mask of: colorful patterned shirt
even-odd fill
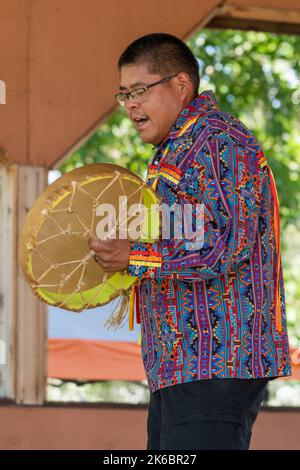
[[[291,375],[286,319],[284,289],[280,257],[279,222],[279,208],[273,176],[264,154],[254,135],[236,118],[218,108],[215,96],[210,89],[200,94],[181,112],[169,134],[157,149],[148,170],[147,181],[156,191],[161,200],[169,205],[204,204],[203,242],[200,248],[188,250],[185,236],[162,239],[154,243],[131,242],[129,274],[140,277],[140,283],[137,289],[141,319],[142,355],[150,391],[181,383],[210,378],[257,378]]]

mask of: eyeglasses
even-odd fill
[[[118,101],[120,105],[125,106],[125,104],[129,99],[130,98],[136,102],[140,102],[140,99],[148,89],[156,85],[161,84],[167,82],[173,78],[178,75],[179,71],[177,73],[166,77],[158,81],[148,85],[146,85],[143,87],[137,88],[129,92],[121,92],[116,94],[115,97],[117,101]]]

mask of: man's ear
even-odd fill
[[[177,75],[176,79],[177,78],[180,88],[182,89],[186,87],[190,81],[190,79],[187,73],[183,72],[181,72]]]
[[[181,91],[185,90],[185,95],[188,96],[188,95],[192,94],[193,85],[190,78],[188,74],[184,72],[180,72],[176,78],[177,78],[177,82]]]

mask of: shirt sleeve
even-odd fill
[[[178,238],[163,239],[152,243],[146,243],[138,241],[131,242],[131,247],[129,267],[129,274],[143,278],[170,278],[186,280],[206,280],[218,277],[230,270],[233,264],[243,261],[250,257],[258,231],[260,207],[260,198],[263,172],[259,162],[262,158],[262,150],[257,151],[257,146],[250,147],[234,139],[229,134],[224,133],[216,135],[210,135],[205,144],[195,152],[188,167],[184,172],[177,188],[168,188],[176,194],[176,200],[184,212],[184,204],[192,205],[193,218],[196,213],[196,206],[202,206],[202,241],[196,243],[194,250],[190,239],[185,236]]]

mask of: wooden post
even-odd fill
[[[46,393],[47,367],[47,323],[48,319],[47,310],[47,305],[34,296],[30,288],[26,282],[19,266],[18,265],[17,274],[18,295],[17,298],[17,336],[16,340],[17,350],[16,402],[27,404],[40,404],[45,401]],[[18,171],[18,233],[19,233],[27,213],[37,198],[47,185],[47,180],[48,172],[46,168],[25,166],[19,166]]]
[[[0,329],[1,351],[2,351],[0,363],[0,398],[15,399],[15,363],[16,359],[15,338],[16,322],[14,293],[15,287],[15,265],[16,249],[14,227],[15,222],[16,202],[15,182],[16,180],[16,167],[9,165],[7,161],[2,158],[2,165],[0,161]]]
[[[0,397],[9,399],[21,404],[41,404],[45,401],[46,391],[47,365],[47,306],[34,296],[26,282],[18,264],[18,240],[20,231],[26,215],[37,197],[47,185],[47,169],[38,167],[3,165],[0,168],[0,251],[1,255],[0,266],[0,340],[4,342],[6,351],[6,364],[2,366],[0,360]]]

